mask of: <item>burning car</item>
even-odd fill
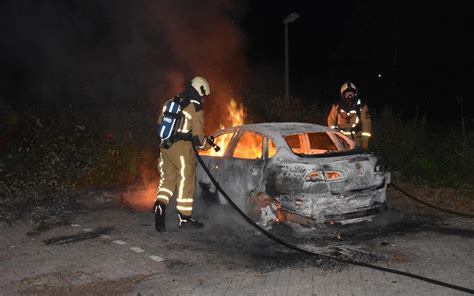
[[[390,173],[386,164],[381,157],[371,152],[360,150],[350,138],[332,129],[320,125],[304,123],[261,123],[250,124],[223,129],[214,133],[215,142],[221,149],[217,152],[213,150],[200,151],[200,155],[211,172],[221,186],[240,208],[246,210],[250,217],[268,223],[289,221],[307,225],[314,225],[320,223],[351,223],[368,219],[386,208],[386,190],[390,180]],[[197,194],[207,193],[224,203],[225,199],[217,192],[211,181],[202,168],[198,165],[197,178]]]

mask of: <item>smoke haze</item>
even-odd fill
[[[85,2],[76,0],[56,1],[18,1],[10,0],[1,4],[1,20],[5,35],[1,39],[2,97],[8,102],[22,106],[34,103],[56,105],[94,106],[101,110],[110,110],[119,106],[148,111],[153,110],[155,116],[163,101],[183,89],[185,82],[197,75],[207,78],[211,84],[212,96],[209,101],[209,112],[220,111],[213,106],[223,105],[234,96],[238,96],[247,68],[243,52],[244,46],[237,23],[244,10],[243,4],[231,1],[204,0],[197,3],[193,1],[108,1],[102,0]],[[209,120],[209,125],[217,125]]]

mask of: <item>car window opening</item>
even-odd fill
[[[331,153],[336,152],[347,151],[355,147],[354,145],[349,142],[351,140],[338,136],[331,136],[325,132],[313,132],[311,133],[306,133],[284,136],[285,140],[291,149],[293,153],[302,156],[313,155],[317,155]]]
[[[274,143],[271,139],[268,138],[268,158],[269,158],[273,157],[276,153],[277,151],[276,147]]]
[[[236,158],[247,159],[262,159],[263,143],[263,137],[257,134],[249,132],[244,132],[240,137],[235,148],[232,156]]]
[[[233,135],[233,133],[227,133],[216,136],[214,140],[214,143],[220,147],[220,150],[216,152],[214,149],[202,150],[199,151],[199,155],[206,156],[210,156],[221,157],[223,156],[230,141]]]
[[[292,150],[294,154],[299,154],[303,153],[303,149],[301,147],[300,139],[299,135],[288,135],[290,136],[286,136],[285,139],[288,144]]]

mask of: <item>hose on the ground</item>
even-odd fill
[[[221,187],[207,167],[197,151],[196,147],[192,144],[197,160],[216,188],[236,211],[250,224],[263,234],[272,240],[288,248],[308,255],[337,261],[343,263],[360,266],[400,275],[420,280],[448,288],[472,294],[474,294],[474,289],[472,289],[448,283],[422,276],[406,272],[361,262],[359,262],[347,259],[339,258],[302,249],[281,239],[264,229],[244,213],[233,201]]]
[[[426,206],[437,210],[443,212],[456,215],[465,217],[470,218],[474,218],[474,215],[450,210],[441,208],[426,202],[412,195],[401,188],[397,185],[393,183],[389,184],[397,190],[409,198],[417,202]]]

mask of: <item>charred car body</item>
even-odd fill
[[[245,125],[220,130],[214,134],[215,142],[222,148],[218,152],[210,150],[200,152],[202,159],[221,186],[239,207],[243,209],[257,220],[261,216],[268,215],[268,210],[274,211],[273,221],[291,221],[308,225],[319,223],[348,223],[360,221],[380,212],[386,208],[386,189],[390,181],[390,173],[387,166],[381,157],[369,152],[360,150],[350,138],[332,129],[319,125],[303,123],[262,123]],[[197,178],[197,194],[206,193],[217,196],[219,194],[202,168],[198,165]],[[226,203],[223,198],[219,196],[220,201]]]

